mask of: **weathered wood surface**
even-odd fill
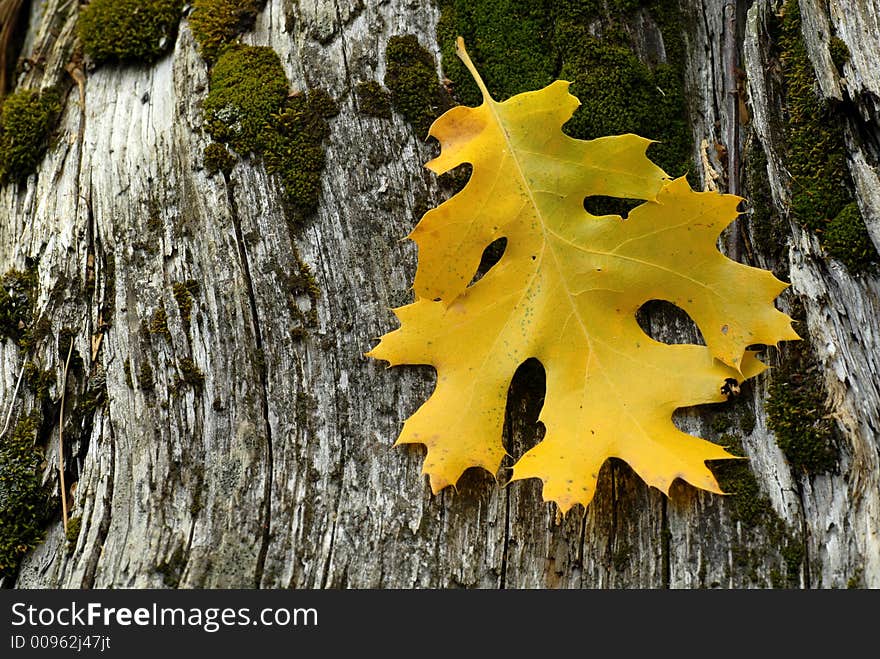
[[[414,244],[399,241],[411,229],[423,198],[437,204],[446,194],[422,165],[435,152],[396,113],[391,122],[358,114],[353,89],[358,81],[383,79],[385,43],[392,34],[413,33],[439,57],[435,34],[439,11],[430,1],[270,0],[245,43],[271,46],[279,54],[294,89],[322,87],[338,99],[342,111],[333,121],[318,213],[290,236],[276,183],[257,162],[238,161],[227,186],[222,176],[208,177],[200,161],[206,143],[200,108],[209,80],[185,18],[172,53],[152,65],[107,65],[86,73],[67,98],[59,140],[27,183],[0,189],[0,267],[5,271],[39,255],[39,307],[51,321],[53,336],[71,327],[85,366],[70,376],[67,392],[74,402],[106,377],[108,399],[81,434],[66,429],[68,470],[76,480],[71,512],[83,520],[74,551],[68,553],[60,518],[47,527],[46,539],[22,563],[15,587],[514,588],[549,587],[761,587],[781,584],[798,587],[880,586],[880,289],[876,275],[853,275],[823,256],[816,238],[795,226],[780,264],[744,228],[726,246],[745,260],[790,272],[792,286],[780,300],[785,309],[799,298],[840,433],[839,468],[814,476],[792,470],[768,429],[764,408],[769,374],[746,388],[735,409],[682,411],[681,428],[708,437],[717,414],[755,415],[754,428],[736,428],[761,491],[783,527],[744,526],[734,500],[675,485],[670,498],[646,486],[621,462],[606,464],[594,503],[559,520],[533,480],[499,488],[487,473],[467,473],[457,488],[433,497],[422,475],[419,448],[391,448],[401,424],[432,389],[430,368],[386,368],[362,355],[394,322],[388,309],[408,301],[416,254]],[[716,172],[720,189],[750,194],[740,181],[746,146],[757,143],[766,154],[773,203],[784,214],[789,194],[766,20],[779,7],[766,0],[728,5],[722,0],[685,0],[688,59],[687,84],[697,164],[703,141],[728,145],[727,157],[711,153],[699,173],[705,186]],[[878,3],[801,0],[805,39],[824,96],[851,99],[876,140],[880,85]],[[76,3],[33,2],[23,56],[39,51],[44,60],[17,81],[20,86],[50,85],[65,76]],[[848,162],[874,243],[880,245],[880,197],[875,152],[850,129]],[[505,442],[515,456],[536,441],[534,368],[514,383]],[[298,272],[300,260],[311,268],[320,287],[316,326],[296,333],[312,301],[285,294],[284,275]],[[0,395],[5,413],[23,362],[19,349],[8,340],[0,346]],[[824,48],[831,25],[853,53],[841,79]],[[174,299],[172,284],[198,281],[188,332]],[[63,363],[56,344],[44,346],[35,359],[57,374],[50,393],[58,401]],[[190,357],[205,374],[204,391],[178,386],[179,362]],[[690,330],[657,313],[650,319],[655,334],[682,339]],[[57,423],[47,447],[46,479],[56,487]],[[146,331],[160,304],[167,310],[168,338]],[[14,411],[22,415],[35,404],[31,393],[19,390]],[[115,307],[110,327],[100,328],[99,310],[109,299]],[[780,536],[797,545],[801,560],[790,562]],[[151,390],[138,380],[146,362],[155,376]],[[94,291],[88,288],[90,255],[94,255]],[[735,67],[747,73],[737,92]],[[93,336],[102,339],[93,360]]]

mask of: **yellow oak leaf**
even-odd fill
[[[592,499],[601,465],[612,456],[626,461],[647,483],[666,493],[674,480],[679,478],[707,491],[722,492],[705,461],[734,457],[719,446],[676,429],[671,417],[677,408],[726,400],[722,388],[729,378],[739,383],[765,369],[749,346],[798,339],[788,316],[774,308],[774,300],[787,285],[768,272],[731,261],[715,247],[721,231],[737,216],[738,196],[693,191],[684,178],[672,180],[645,156],[650,141],[632,134],[581,141],[563,134],[562,127],[579,105],[563,80],[499,103],[492,99],[459,38],[457,51],[484,93],[480,107],[455,107],[436,120],[429,133],[441,143],[441,155],[426,165],[438,175],[466,162],[472,165],[472,175],[463,190],[425,215],[410,235],[419,248],[414,303],[394,310],[401,327],[385,335],[368,356],[397,364],[427,364],[437,369],[437,385],[431,397],[406,421],[396,444],[419,443],[428,447],[423,469],[435,493],[456,482],[466,469],[477,466],[496,474],[506,453],[501,440],[508,388],[516,368],[530,357],[540,360],[546,372],[546,398],[539,419],[547,429],[543,440],[514,463],[512,479],[541,478],[544,500],[556,502],[563,513]],[[666,300],[685,310],[700,328],[707,345],[667,345],[651,339],[635,319],[641,306],[651,300]],[[593,216],[584,209],[584,199],[593,195],[645,200],[624,219],[617,215]],[[481,278],[471,284],[485,247],[503,236],[507,241],[502,258]]]

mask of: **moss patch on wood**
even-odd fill
[[[747,460],[724,460],[709,463],[723,491],[729,495],[723,500],[729,504],[732,521],[741,524],[741,534],[734,541],[731,547],[731,555],[737,573],[748,577],[752,584],[763,587],[786,588],[799,587],[804,555],[803,539],[786,525],[785,521],[775,512],[768,497],[763,494]],[[745,456],[739,437],[732,434],[723,434],[718,441],[730,453],[737,456]],[[759,571],[774,562],[778,562],[770,571],[770,584],[765,583],[759,576]],[[759,539],[770,541],[765,549],[760,546]],[[779,551],[778,558],[768,554]]]
[[[188,385],[197,393],[201,393],[203,389],[205,380],[205,375],[192,359],[187,357],[178,361],[178,368],[180,375],[176,387],[178,389]]]
[[[829,41],[829,53],[832,60],[839,73],[841,73],[845,64],[850,60],[851,54],[847,44],[841,38],[834,36]]]
[[[170,338],[170,332],[167,321],[167,312],[164,303],[160,302],[159,306],[152,316],[149,326],[149,333],[161,335],[166,338]]]
[[[528,3],[515,0],[440,0],[441,12],[437,30],[444,74],[452,83],[454,95],[459,102],[473,106],[482,103],[482,96],[467,70],[455,54],[456,36],[462,36],[471,55],[495,100],[503,100],[517,93],[539,89],[551,83],[557,76],[559,68],[552,42],[556,17],[564,18],[569,12],[572,3],[565,1],[540,0]]]
[[[22,558],[42,541],[44,534],[43,529],[51,514],[51,494],[41,483],[40,473],[44,457],[35,444],[39,424],[36,416],[29,416],[21,419],[0,442],[0,518],[3,522],[0,526],[0,576],[10,576],[14,574]]]
[[[192,280],[185,282],[174,282],[172,285],[172,292],[178,307],[182,323],[187,334],[189,336],[191,326],[193,299],[193,293],[198,291],[198,282]]]
[[[216,61],[224,47],[234,41],[239,35],[252,29],[257,15],[264,7],[266,0],[193,0],[193,9],[188,19],[193,35],[197,42],[200,55],[209,63]]]
[[[229,176],[235,164],[235,157],[223,144],[216,142],[212,142],[204,149],[203,158],[204,166],[209,175],[215,175],[220,172],[225,176]]]
[[[104,253],[104,262],[102,270],[103,288],[102,302],[100,309],[100,325],[99,329],[104,330],[108,329],[112,323],[115,310],[116,282],[116,261],[115,254],[111,252]]]
[[[267,171],[277,175],[281,179],[288,203],[300,216],[312,214],[317,208],[321,184],[321,174],[325,165],[325,142],[331,133],[327,120],[338,113],[336,103],[322,90],[316,89],[304,94],[294,95],[287,100],[284,110],[275,119],[273,131],[266,136],[270,138],[265,147],[265,160]]]
[[[20,271],[12,268],[0,277],[0,341],[10,338],[20,346],[27,335],[28,328],[32,321],[37,282],[35,272],[31,270]]]
[[[148,360],[144,359],[141,364],[138,371],[138,385],[141,390],[145,392],[153,391],[154,387],[154,371]]]
[[[844,120],[839,110],[820,98],[816,85],[816,78],[802,38],[800,10],[797,2],[790,0],[785,4],[778,39],[786,94],[788,157],[786,161],[791,175],[791,216],[802,226],[816,233],[825,251],[853,271],[862,271],[877,264],[878,256],[857,207],[853,205],[853,184],[846,160],[846,145],[839,126]]]
[[[827,401],[828,397],[819,366],[813,356],[810,342],[806,338],[802,341],[786,344],[780,364],[771,370],[771,379],[768,389],[768,398],[765,404],[768,428],[775,434],[777,443],[794,471],[811,475],[828,472],[834,469],[838,462],[838,447],[834,424]]]
[[[434,58],[419,42],[416,36],[409,34],[392,36],[388,41],[386,51],[386,73],[383,84],[390,90],[390,100],[394,107],[413,127],[420,139],[426,137],[429,129],[434,120],[453,105],[451,97],[439,82]]]
[[[747,216],[751,227],[752,234],[760,249],[761,253],[771,258],[772,262],[781,264],[787,268],[787,260],[784,256],[790,234],[790,227],[776,211],[769,183],[766,155],[759,142],[755,140],[748,144],[744,160],[746,188],[749,192],[748,197],[749,212]],[[786,279],[786,273],[773,271],[779,278]]]
[[[608,135],[633,132],[658,141],[650,147],[649,156],[670,174],[677,177],[693,169],[691,142],[684,92],[684,49],[680,8],[671,0],[623,0],[608,2],[569,0],[525,3],[514,0],[440,0],[442,12],[438,30],[445,75],[451,80],[456,100],[469,105],[478,105],[482,99],[468,72],[455,55],[455,36],[461,35],[495,99],[501,101],[515,94],[540,88],[559,78],[572,81],[571,91],[583,104],[565,126],[565,132],[582,140]],[[627,21],[636,20],[635,11],[646,11],[661,30],[665,58],[638,59]],[[615,204],[598,211],[620,213]]]
[[[23,181],[36,170],[49,145],[62,109],[61,96],[54,90],[37,91],[25,89],[16,92],[6,97],[0,106],[0,184]]]
[[[77,25],[85,53],[97,63],[108,61],[131,61],[152,62],[159,58],[173,46],[178,24],[184,4],[183,0],[92,0],[81,9]]]
[[[50,388],[55,384],[55,373],[54,369],[42,369],[32,361],[26,361],[24,368],[24,379],[29,390],[33,393],[36,400],[46,406],[51,404]]]
[[[327,120],[339,112],[335,103],[323,90],[311,90],[306,93],[289,94],[287,79],[278,56],[271,48],[235,45],[225,49],[211,71],[209,95],[203,104],[206,129],[216,141],[228,143],[239,155],[253,154],[263,158],[268,172],[280,178],[285,194],[285,200],[298,216],[308,215],[316,210],[320,188],[320,177],[325,164],[324,148],[330,130]]]
[[[124,379],[126,386],[130,389],[134,388],[131,370],[130,361],[131,360],[127,359],[123,363],[123,371]]]
[[[288,93],[288,84],[284,70],[276,53],[270,47],[234,46],[226,50],[213,67],[210,76],[210,91],[203,105],[206,130],[217,140],[228,144],[240,155],[262,152],[267,137],[263,134],[272,130],[272,117],[282,112]]]
[[[98,383],[89,382],[89,387],[77,401],[70,413],[66,423],[70,426],[70,430],[65,429],[65,437],[76,437],[76,430],[80,431],[82,438],[84,431],[86,438],[91,431],[94,417],[97,410],[105,405],[109,400],[105,377],[103,371],[99,371],[100,375],[92,378]]]
[[[361,81],[356,88],[356,94],[358,110],[361,114],[378,118],[387,119],[391,119],[391,101],[390,92],[386,91],[377,81]]]
[[[823,245],[828,253],[842,261],[850,269],[856,271],[868,271],[878,264],[878,255],[868,233],[858,206],[856,202],[852,201],[843,207],[826,225],[822,238]]]
[[[177,588],[179,584],[186,565],[186,561],[183,548],[178,546],[167,560],[162,562],[156,566],[155,571],[162,576],[163,584],[166,588]]]
[[[75,516],[70,518],[69,518],[65,534],[67,554],[72,554],[76,547],[81,530],[82,520],[80,516]]]
[[[320,296],[320,287],[310,266],[305,262],[294,247],[293,257],[296,262],[296,270],[290,270],[279,267],[275,269],[275,276],[281,288],[285,293],[288,301],[288,307],[294,320],[297,324],[289,328],[290,333],[293,338],[299,340],[306,338],[310,330],[316,328],[318,324],[317,302]],[[302,298],[307,298],[307,308],[305,308],[306,300]]]

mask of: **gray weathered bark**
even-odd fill
[[[623,463],[609,462],[600,477],[600,491],[583,516],[577,509],[560,522],[533,480],[498,488],[489,475],[468,472],[457,489],[433,497],[421,472],[421,450],[391,447],[402,423],[431,391],[430,368],[386,368],[362,355],[395,322],[387,309],[407,303],[416,257],[414,244],[403,242],[425,197],[435,205],[445,194],[423,166],[436,147],[419,139],[397,114],[391,122],[358,114],[352,89],[359,80],[383,80],[385,43],[394,34],[413,33],[440,58],[435,33],[439,10],[429,1],[270,0],[245,43],[271,46],[279,54],[294,89],[324,87],[341,105],[332,127],[318,212],[291,236],[277,184],[257,161],[239,160],[230,177],[208,176],[200,161],[207,142],[200,107],[208,86],[207,70],[184,18],[172,53],[152,65],[116,65],[66,73],[77,3],[34,1],[23,56],[40,63],[17,78],[18,87],[48,86],[70,74],[83,83],[67,97],[58,140],[26,184],[0,188],[0,269],[23,268],[25,257],[39,257],[39,309],[51,322],[52,337],[70,327],[85,367],[69,375],[68,397],[81,400],[106,377],[107,399],[80,433],[66,428],[68,470],[77,478],[70,512],[83,520],[75,548],[68,552],[60,518],[48,526],[45,541],[26,557],[13,585],[26,587],[380,587],[751,587],[775,584],[789,568],[788,585],[810,587],[880,586],[880,288],[876,274],[853,275],[824,256],[815,237],[794,225],[786,257],[792,284],[780,304],[800,299],[841,439],[838,471],[811,476],[792,470],[768,429],[764,405],[770,374],[760,376],[736,404],[756,417],[755,428],[739,432],[760,490],[804,560],[789,564],[777,528],[744,528],[731,499],[675,485],[670,498],[644,485]],[[724,0],[682,0],[687,17],[688,85],[696,162],[704,186],[716,179],[749,196],[730,168],[742,167],[746,144],[757,142],[766,154],[773,204],[784,214],[790,194],[765,20],[777,5],[765,0],[726,9]],[[806,45],[825,97],[851,99],[876,139],[880,92],[880,6],[875,1],[801,0]],[[880,247],[880,197],[876,156],[852,128],[847,135],[849,165],[872,240]],[[516,453],[533,440],[536,399],[517,383],[508,421],[507,450]],[[8,340],[0,345],[0,388],[4,415],[25,356]],[[286,293],[283,281],[303,263],[312,269],[322,293],[316,301]],[[56,374],[49,394],[59,401],[63,364],[55,340],[31,358]],[[832,25],[852,51],[843,77],[837,74],[824,45]],[[198,281],[189,329],[175,302],[173,283]],[[681,412],[682,428],[707,437],[715,411]],[[191,358],[205,375],[203,388],[180,385],[180,361]],[[45,479],[57,488],[57,422],[48,443]],[[160,305],[167,309],[168,336],[147,331]],[[754,239],[746,258],[764,267],[777,266]],[[657,332],[680,337],[689,331],[656,317]],[[29,392],[18,391],[16,416],[36,405]],[[704,143],[727,145],[727,159],[700,147]],[[298,332],[312,304],[318,321]],[[152,389],[140,380],[146,363],[154,373]],[[115,311],[107,327],[101,308],[110,301]],[[734,66],[746,71],[746,84],[737,88]]]

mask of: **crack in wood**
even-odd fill
[[[263,577],[271,536],[272,491],[274,482],[274,463],[272,435],[269,411],[267,369],[262,359],[258,365],[260,384],[260,399],[266,434],[266,467],[262,516],[262,535],[254,577],[254,587],[258,589],[262,586]],[[256,352],[263,356],[264,350],[261,326],[254,285],[250,270],[250,266],[233,187],[228,174],[224,172],[223,175],[231,218],[243,276],[245,280]]]

